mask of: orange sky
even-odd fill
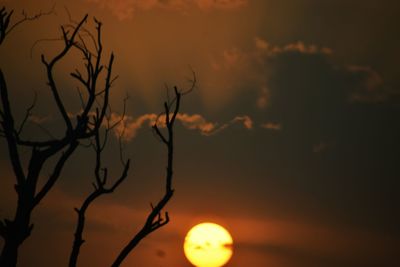
[[[0,66],[6,77],[17,118],[21,119],[36,90],[40,97],[27,137],[43,136],[35,122],[56,132],[60,122],[45,83],[44,68],[39,60],[42,53],[50,58],[63,44],[57,41],[36,41],[60,36],[59,25],[69,22],[66,8],[77,21],[87,12],[104,23],[104,45],[107,53],[114,52],[116,56],[115,72],[119,75],[112,94],[113,119],[121,117],[123,97],[129,95],[125,121],[124,152],[134,163],[127,181],[118,191],[94,204],[88,213],[87,240],[81,252],[80,266],[108,266],[119,250],[143,223],[151,201],[155,202],[162,195],[165,154],[162,146],[154,137],[149,127],[161,110],[166,90],[164,85],[187,88],[193,69],[198,81],[194,92],[184,97],[176,134],[175,194],[167,209],[171,217],[171,223],[144,240],[122,266],[152,267],[157,266],[189,267],[182,250],[184,235],[194,224],[204,221],[218,222],[230,231],[234,240],[234,256],[226,267],[329,267],[394,266],[399,252],[399,169],[398,165],[400,100],[398,59],[400,42],[396,23],[398,6],[394,1],[329,1],[307,0],[292,1],[234,0],[75,0],[55,2],[56,13],[18,27],[0,49]],[[22,247],[19,266],[62,266],[66,264],[72,240],[75,218],[74,208],[91,189],[91,168],[82,168],[92,163],[90,151],[80,150],[70,161],[60,182],[34,213],[35,231]],[[15,203],[12,172],[7,157],[6,143],[0,140],[0,218],[12,216]],[[57,80],[64,88],[62,93],[72,115],[80,108],[74,84],[68,75],[80,62],[78,55],[71,55],[57,69]],[[0,1],[18,14],[24,9],[30,14],[51,8],[54,1]],[[111,169],[120,170],[116,143],[112,140],[106,158]]]

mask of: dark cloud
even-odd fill
[[[399,183],[395,178],[397,171],[393,164],[395,157],[394,151],[400,148],[398,137],[400,132],[395,122],[400,116],[398,104],[390,105],[390,99],[386,99],[387,103],[357,103],[348,99],[356,92],[367,94],[371,91],[377,90],[375,81],[365,82],[369,79],[376,79],[375,73],[365,76],[334,64],[324,56],[290,52],[268,60],[274,71],[274,75],[269,75],[268,84],[270,105],[260,113],[254,112],[254,120],[278,122],[284,126],[277,137],[273,137],[281,146],[275,145],[271,152],[267,151],[262,153],[278,153],[285,155],[281,160],[295,167],[286,174],[300,179],[296,184],[304,189],[306,194],[312,194],[321,206],[336,204],[346,218],[363,214],[364,219],[375,217],[377,221],[394,226],[393,221],[398,222],[399,217],[392,213],[388,213],[382,218],[382,209],[394,208],[393,201],[394,192],[392,186]],[[326,154],[320,156],[314,155],[310,152],[325,150]],[[336,183],[327,194],[327,183]],[[379,177],[380,187],[373,186]],[[354,204],[346,206],[347,201]],[[378,201],[373,195],[380,196]],[[382,80],[379,85],[384,86]],[[343,199],[335,201],[338,197]],[[302,181],[302,185],[297,183]]]

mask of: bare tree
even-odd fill
[[[130,164],[129,160],[124,163],[122,174],[111,185],[107,185],[108,177],[108,169],[102,167],[101,157],[107,138],[102,141],[100,135],[101,128],[109,119],[109,95],[114,79],[112,73],[114,58],[112,52],[106,63],[102,63],[104,55],[101,35],[102,24],[94,18],[95,34],[91,34],[84,26],[89,18],[87,14],[81,21],[61,27],[63,47],[53,58],[48,59],[42,54],[41,59],[47,75],[47,83],[56,106],[64,125],[64,134],[59,138],[52,137],[46,140],[36,140],[24,139],[21,134],[35,104],[27,108],[25,116],[20,125],[16,125],[8,92],[7,82],[0,68],[0,134],[6,141],[10,160],[16,181],[15,188],[17,195],[17,205],[14,218],[0,220],[0,236],[5,240],[0,259],[0,266],[8,267],[16,266],[19,246],[29,237],[33,228],[31,217],[33,211],[54,186],[58,180],[67,161],[82,142],[88,141],[93,145],[96,158],[94,172],[94,191],[87,196],[80,208],[75,208],[78,216],[74,240],[69,262],[69,266],[76,266],[80,248],[83,243],[83,233],[85,222],[85,213],[91,203],[102,195],[111,193],[126,179]],[[175,86],[175,98],[171,101],[165,103],[163,115],[159,118],[165,118],[166,133],[162,133],[157,124],[159,120],[153,126],[154,131],[168,149],[165,194],[151,210],[143,227],[121,251],[111,266],[118,266],[141,240],[152,232],[169,222],[168,212],[162,217],[161,212],[173,194],[172,184],[173,166],[173,128],[180,105],[181,94]],[[79,83],[84,93],[80,93],[81,110],[73,119],[66,109],[60,93],[60,87],[54,78],[55,66],[74,50],[82,55],[84,63],[84,74],[77,69],[69,75]],[[11,14],[3,6],[0,10],[0,46],[12,29],[24,21],[37,17],[29,17],[25,14],[23,19],[10,26]],[[44,164],[48,165],[52,162],[56,162],[51,166],[51,172],[43,186],[39,186],[38,182],[43,170]],[[20,154],[20,149],[30,149],[30,156],[25,165]],[[91,49],[87,43],[88,38],[92,44]],[[106,126],[106,131],[112,129]]]
[[[101,24],[96,22],[97,35],[95,56],[91,53],[76,40],[80,31],[88,16],[86,15],[74,29],[68,30],[61,26],[64,47],[55,57],[48,61],[44,55],[40,57],[46,69],[48,84],[58,110],[65,124],[65,133],[63,137],[43,141],[25,140],[21,136],[26,120],[23,121],[20,127],[16,127],[9,97],[7,84],[3,73],[0,69],[1,119],[1,131],[7,142],[10,159],[16,179],[15,189],[18,199],[16,213],[12,220],[6,219],[0,225],[0,233],[5,241],[0,260],[0,266],[15,266],[17,261],[18,249],[21,244],[31,233],[33,226],[30,219],[32,212],[52,188],[60,176],[66,162],[74,152],[81,141],[95,136],[102,124],[108,105],[109,94],[113,79],[112,70],[114,58],[113,53],[109,58],[107,66],[102,64]],[[78,49],[82,54],[85,60],[87,74],[85,78],[77,71],[70,75],[81,82],[87,89],[88,97],[83,105],[84,107],[74,121],[69,117],[59,93],[60,90],[54,78],[54,67],[73,49]],[[42,187],[38,188],[38,181],[43,168],[44,164],[54,157],[58,157],[47,180]],[[22,146],[31,150],[31,155],[26,168],[23,166],[19,151]],[[11,12],[7,15],[2,17],[3,21],[1,30],[3,40],[7,33]],[[100,89],[99,76],[105,68],[105,82]],[[27,113],[27,118],[32,108],[28,108]],[[92,115],[94,108],[96,113]]]

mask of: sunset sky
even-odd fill
[[[56,135],[63,124],[46,85],[45,69],[40,60],[41,53],[49,58],[62,48],[60,25],[70,23],[68,13],[77,22],[87,13],[91,16],[85,28],[94,29],[93,16],[103,22],[103,44],[107,56],[113,51],[115,55],[114,73],[120,75],[112,90],[111,106],[114,118],[121,116],[124,97],[129,96],[124,123],[124,155],[133,161],[128,178],[114,194],[103,197],[90,208],[79,266],[109,266],[117,254],[144,222],[152,201],[157,202],[164,192],[165,149],[149,128],[156,115],[161,112],[166,95],[166,85],[189,88],[193,70],[198,81],[194,91],[184,96],[176,130],[174,181],[175,195],[167,207],[171,222],[144,240],[124,263],[123,267],[191,267],[183,253],[183,242],[186,232],[197,223],[209,221],[221,224],[231,233],[234,241],[234,254],[227,267],[393,267],[399,262],[400,244],[400,35],[399,27],[400,4],[391,0],[280,0],[122,0],[22,1],[0,0],[0,4],[15,10],[14,19],[20,18],[22,9],[31,14],[54,9],[54,14],[21,25],[12,32],[0,48],[0,66],[6,78],[16,119],[21,120],[36,91],[38,95],[37,105],[23,135],[30,138],[47,137],[41,129],[46,128]],[[21,247],[19,266],[66,266],[72,242],[76,216],[74,209],[92,189],[93,154],[90,149],[80,148],[67,164],[59,183],[35,211],[32,219],[35,225],[32,235]],[[16,202],[13,176],[5,141],[0,139],[0,219],[13,216]],[[71,115],[79,110],[80,100],[69,73],[83,65],[80,58],[74,54],[56,69],[56,77]],[[104,156],[112,174],[121,173],[118,146],[113,138]]]

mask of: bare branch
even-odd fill
[[[79,96],[79,98],[81,102],[81,107],[84,108],[84,100],[81,92],[79,87],[77,87],[77,91]]]
[[[3,42],[8,32],[9,22],[10,24],[10,19],[13,13],[13,9],[9,12],[7,12],[5,7],[3,6],[0,10],[0,46]]]
[[[53,5],[53,6],[49,11],[45,12],[40,11],[40,12],[32,16],[27,15],[24,11],[22,13],[23,17],[12,25],[10,25],[11,16],[13,15],[13,10],[7,12],[5,7],[3,6],[0,10],[0,46],[4,41],[6,36],[10,34],[14,29],[23,23],[27,21],[32,21],[40,18],[40,17],[49,15],[54,13],[55,5]]]
[[[74,28],[78,25],[78,22],[72,19],[72,17],[67,7],[65,5],[64,8],[67,14],[70,24],[66,25],[69,27]],[[92,32],[88,30],[84,27],[82,27],[82,31],[86,33],[86,36],[89,36],[93,43],[93,46],[94,44],[96,50],[98,50],[98,46],[96,42],[95,38],[92,33]]]
[[[168,85],[165,85],[167,92],[167,97],[168,101],[164,104],[165,108],[163,109],[168,110],[168,112],[160,113],[157,117],[155,121],[155,125],[157,125],[159,120],[160,119],[162,115],[167,114],[169,115],[169,110],[171,109],[174,104],[176,105],[177,98],[182,96],[188,94],[193,91],[196,87],[197,80],[195,72],[191,69],[192,74],[193,78],[189,80],[191,84],[191,86],[187,89],[183,91],[178,91],[177,87],[175,85],[174,89],[175,97],[171,100],[170,101],[169,93],[169,89]],[[160,137],[163,142],[159,132],[158,134],[157,131],[153,126],[153,128],[156,132],[156,135]],[[174,119],[173,119],[174,121],[178,113],[173,112],[176,115],[173,115]],[[170,119],[166,119],[167,122]],[[175,105],[175,109],[176,111],[176,107]],[[179,105],[178,108],[179,110]]]
[[[168,145],[168,141],[167,140],[161,132],[158,127],[157,124],[155,124],[152,126],[156,133],[160,138],[164,144]]]
[[[69,267],[75,267],[77,263],[81,247],[84,242],[83,235],[85,224],[86,212],[90,205],[98,198],[103,195],[112,193],[126,178],[129,170],[130,163],[129,159],[124,166],[123,171],[120,177],[108,188],[105,187],[107,180],[107,174],[108,176],[107,168],[103,168],[103,175],[101,175],[100,171],[102,163],[101,162],[101,154],[102,150],[100,138],[100,132],[96,131],[94,148],[95,148],[96,159],[94,171],[95,178],[95,182],[93,182],[94,191],[86,197],[86,198],[79,209],[75,209],[78,215],[77,223],[74,238],[73,244],[69,260]]]
[[[39,123],[33,122],[36,126],[44,132],[47,136],[53,140],[56,140],[56,137],[47,129]]]
[[[47,71],[48,85],[49,85],[58,108],[67,126],[67,130],[70,134],[72,131],[72,125],[59,94],[53,75],[53,69],[56,63],[60,60],[66,55],[73,45],[75,36],[76,36],[80,28],[87,20],[88,15],[85,15],[73,32],[71,37],[67,37],[63,27],[62,28],[63,33],[65,42],[65,46],[63,50],[48,63],[45,59],[43,54],[42,57],[42,61],[45,66]]]
[[[90,86],[89,85],[88,83],[90,82],[83,79],[85,78],[83,78],[81,72],[80,74],[79,70],[75,70],[75,72],[69,74],[72,76],[72,77],[76,79],[86,87]]]
[[[189,65],[192,74],[192,78],[187,80],[190,82],[191,86],[187,89],[184,91],[180,92],[180,93],[182,96],[190,93],[196,88],[197,80],[196,74],[194,70]]]
[[[17,135],[19,135],[22,131],[25,124],[27,120],[32,114],[31,112],[34,107],[35,107],[37,99],[37,94],[35,91],[34,98],[34,99],[31,105],[27,108],[24,118],[21,123],[19,128],[17,132]]]
[[[109,98],[109,94],[111,86],[111,83],[113,79],[111,77],[112,73],[112,69],[114,60],[114,55],[112,52],[109,61],[109,63],[107,69],[107,74],[105,84],[104,92],[104,96],[103,103],[100,115],[100,121],[102,121],[103,120],[107,110]],[[98,127],[100,126],[99,124]]]
[[[33,205],[34,206],[36,206],[50,190],[54,185],[58,179],[65,164],[65,163],[69,158],[75,150],[79,144],[79,141],[75,141],[70,144],[70,145],[66,151],[62,153],[61,157],[60,157],[55,166],[50,176],[44,185],[39,191],[34,198]]]
[[[40,12],[36,14],[31,16],[28,16],[24,11],[22,12],[23,18],[18,21],[11,26],[6,32],[6,34],[8,34],[18,26],[23,23],[27,21],[32,21],[37,19],[43,16],[54,14],[55,7],[55,3],[50,10],[46,12],[38,11]]]
[[[42,42],[47,42],[60,41],[63,39],[58,37],[59,38],[44,38],[36,40],[32,45],[30,49],[30,57],[32,60],[33,56],[33,53],[35,48],[38,44]]]
[[[172,188],[173,164],[173,139],[174,115],[170,120],[169,113],[169,108],[166,103],[165,108],[166,123],[168,131],[167,139],[162,135],[158,129],[156,122],[153,127],[165,144],[167,148],[168,154],[167,158],[166,185],[166,190],[164,195],[158,203],[152,209],[148,216],[146,221],[144,225],[141,229],[128,243],[121,251],[111,266],[116,267],[120,266],[121,264],[133,249],[138,245],[141,240],[154,231],[165,225],[170,221],[168,213],[165,213],[165,219],[160,214],[173,195],[174,191]],[[175,116],[179,112],[181,96],[176,88],[175,93],[176,104],[174,111]]]
[[[171,119],[171,124],[173,124],[174,123],[180,107],[179,108],[180,103],[181,93],[179,93],[177,88],[175,85],[174,89],[176,97],[176,102],[175,109],[173,115]]]

